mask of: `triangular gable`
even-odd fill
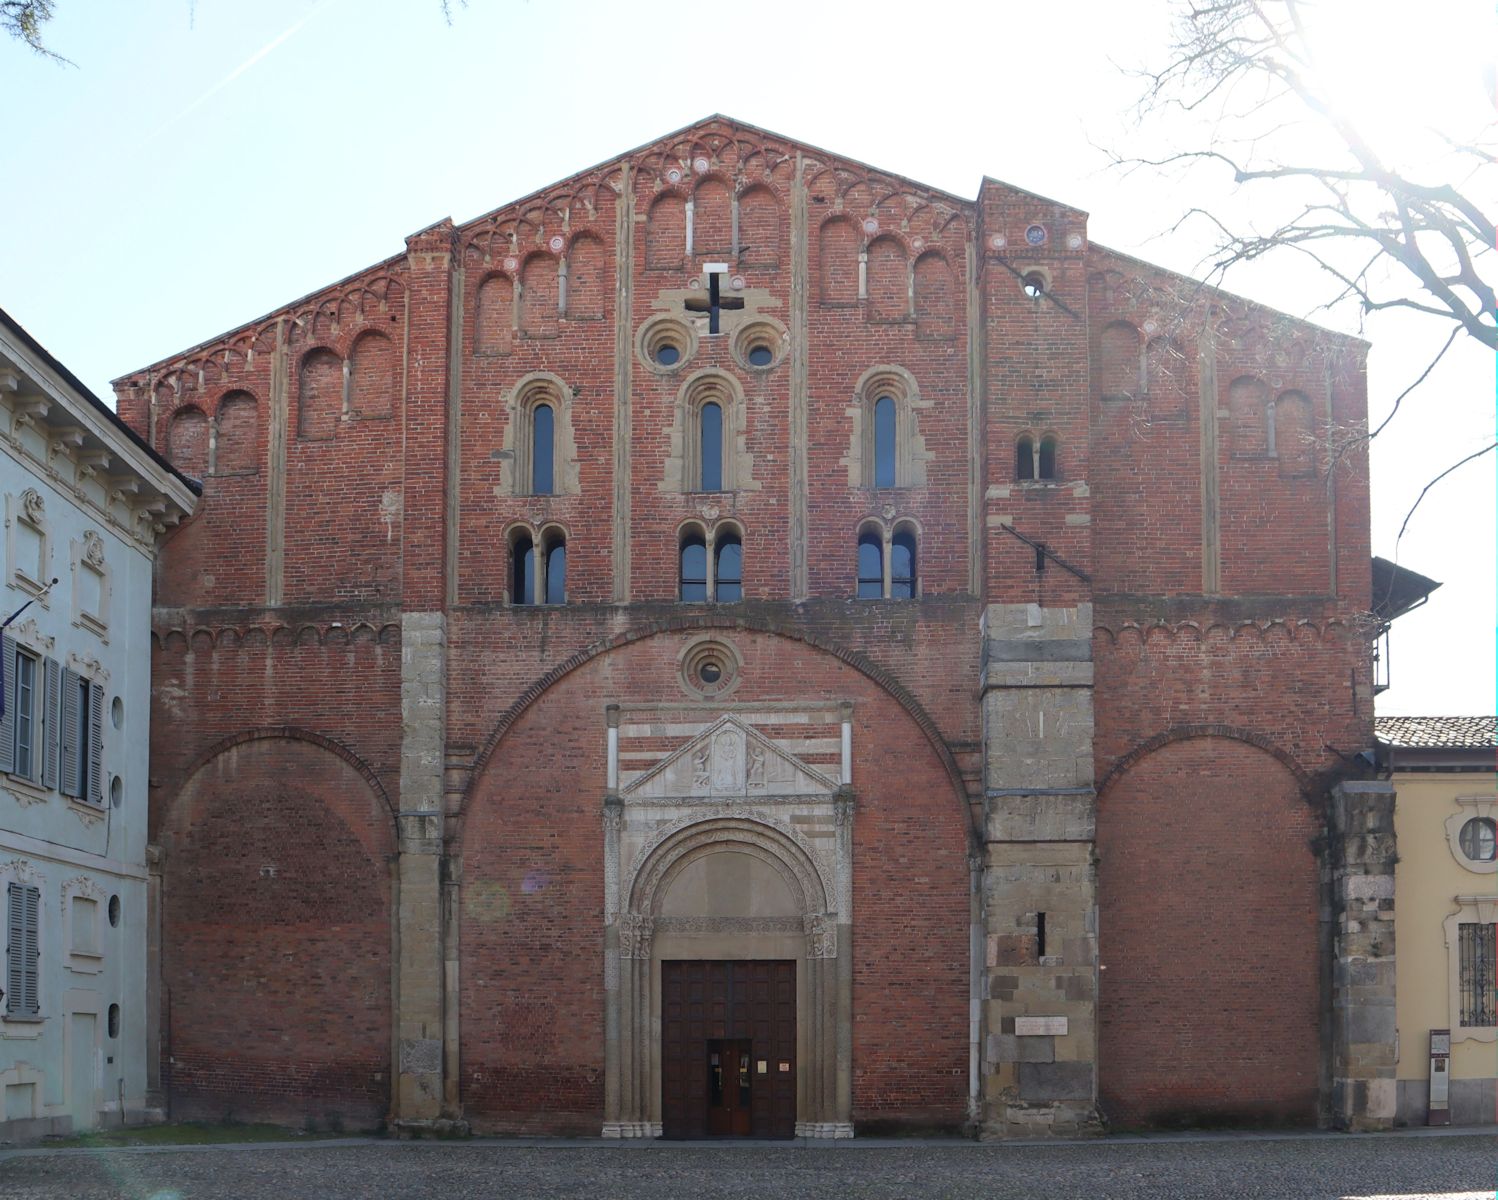
[[[622,790],[630,799],[717,798],[744,798],[758,796],[825,796],[837,790],[838,782],[781,749],[772,741],[732,717],[725,715]]]

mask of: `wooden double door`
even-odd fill
[[[743,1137],[793,1138],[796,1118],[796,962],[776,960],[662,961],[662,1131],[666,1138]]]

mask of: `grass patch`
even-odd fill
[[[62,1148],[97,1148],[266,1142],[300,1140],[315,1140],[345,1136],[336,1132],[311,1132],[271,1124],[228,1122],[174,1122],[170,1123],[95,1131],[67,1137],[45,1139],[44,1146]]]

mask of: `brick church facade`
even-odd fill
[[[989,178],[969,200],[716,116],[470,222],[424,228],[393,258],[116,383],[120,414],[205,487],[198,514],[165,543],[155,597],[151,817],[157,1082],[177,1115],[260,1115],[315,1123],[638,1136],[840,1136],[885,1130],[966,1129],[995,1137],[1166,1122],[1185,1114],[1374,1127],[1391,1117],[1392,903],[1384,785],[1345,782],[1344,757],[1372,744],[1368,476],[1360,446],[1329,460],[1328,443],[1365,423],[1365,347],[1090,243],[1086,214]]]

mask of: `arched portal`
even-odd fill
[[[633,823],[625,802],[610,804],[605,825],[607,878],[621,880],[617,894],[606,895],[606,1136],[688,1136],[712,1131],[710,1076],[725,1043],[743,1046],[751,1075],[744,1099],[757,1107],[739,1131],[771,1136],[851,1137],[850,1017],[851,1013],[851,792],[832,788],[800,814],[804,819],[817,806],[834,844],[831,853],[818,852],[787,824],[757,813],[681,820],[652,837]],[[715,752],[734,745],[735,730],[726,721],[711,743]],[[773,993],[794,984],[794,1011],[776,1003]],[[691,990],[703,1004],[697,1009],[685,993]],[[716,979],[727,984],[720,995],[712,991]],[[737,1004],[733,999],[735,978],[741,981]]]

